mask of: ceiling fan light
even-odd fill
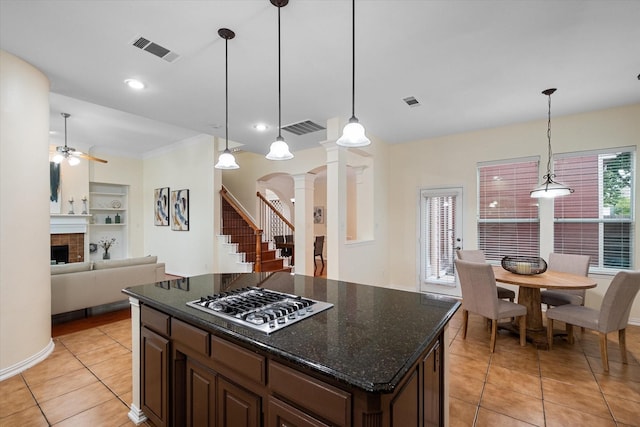
[[[237,164],[233,155],[229,149],[225,149],[223,153],[219,157],[218,161],[214,167],[217,169],[224,169],[228,170],[233,169],[238,169],[239,165]]]
[[[364,128],[358,121],[355,117],[350,120],[348,124],[344,127],[342,136],[335,143],[344,147],[360,147],[370,145],[371,141],[366,137]]]
[[[280,135],[275,141],[271,144],[269,153],[266,156],[267,159],[272,160],[288,160],[293,158],[294,156],[290,151],[288,145]]]
[[[64,160],[64,156],[63,155],[58,153],[54,157],[53,155],[52,161],[57,164],[59,164]]]
[[[74,166],[79,164],[80,163],[80,159],[77,157],[73,156],[69,156],[68,158],[68,162],[70,166]]]

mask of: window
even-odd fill
[[[591,267],[602,269],[632,269],[633,252],[634,206],[633,196],[635,192],[634,184],[635,152],[633,148],[558,155],[554,161],[554,169],[559,181],[569,186],[575,190],[573,194],[555,199],[554,204],[554,251],[562,253],[591,255]]]
[[[530,159],[497,163],[483,163],[478,166],[478,248],[484,251],[486,258],[490,260],[499,261],[505,256],[522,256],[539,257],[539,239],[540,229],[537,200],[530,198],[530,190],[538,185],[538,160]]]

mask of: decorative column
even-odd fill
[[[295,238],[295,273],[314,276],[313,253],[314,231],[313,227],[314,175],[306,173],[292,176],[294,181],[295,207]]]
[[[137,425],[147,420],[146,415],[142,412],[141,405],[141,394],[140,381],[141,377],[140,350],[140,304],[138,299],[129,296],[131,311],[132,345],[132,401],[130,406],[130,410],[128,414],[129,419]]]
[[[327,153],[327,189],[325,218],[326,222],[327,238],[325,242],[327,249],[327,257],[330,261],[327,270],[327,278],[337,280],[340,272],[340,253],[346,241],[347,191],[346,187],[347,177],[346,169],[347,163],[347,150],[336,145],[335,141],[340,137],[340,119],[329,119],[327,123],[327,135],[329,139],[321,143]]]

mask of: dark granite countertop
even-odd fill
[[[216,334],[270,353],[293,363],[369,392],[391,392],[423,352],[439,334],[461,304],[455,299],[411,292],[279,272],[281,273],[213,274],[130,287],[122,291],[151,306]],[[256,286],[332,303],[334,307],[268,335],[233,324],[201,311],[187,306],[187,302],[228,290]]]

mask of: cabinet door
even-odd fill
[[[441,398],[441,366],[440,347],[438,342],[423,361],[424,383],[423,393],[424,405],[424,427],[431,427],[440,426],[442,417]]]
[[[141,400],[142,410],[149,419],[158,427],[163,427],[168,425],[169,415],[169,390],[168,377],[169,341],[161,336],[142,326],[141,331]]]
[[[267,427],[329,427],[328,425],[277,399],[270,396],[268,408],[268,418]]]
[[[409,427],[413,426],[417,427],[421,425],[420,421],[419,382],[418,368],[409,375],[408,381],[404,384],[391,403],[391,423],[392,427]]]
[[[215,427],[216,419],[216,376],[214,372],[196,363],[187,358],[186,369],[186,416],[187,420],[186,425],[196,427]]]
[[[261,425],[261,401],[260,397],[250,392],[219,377],[218,379],[217,396],[218,405],[217,409],[218,413],[218,427],[257,427]]]

